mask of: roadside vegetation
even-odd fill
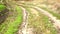
[[[21,25],[22,22],[23,20],[22,19],[23,19],[22,9],[19,6],[16,5],[15,7],[13,7],[14,9],[11,8],[11,9],[9,10],[9,13],[7,19],[5,19],[5,21],[2,24],[0,24],[0,34],[13,34],[18,31],[19,25]],[[0,5],[0,10],[2,12],[7,7],[3,5]],[[15,10],[14,10],[15,9]],[[6,11],[5,12],[6,12]],[[5,14],[4,15],[5,15]],[[4,17],[4,16],[3,17]]]
[[[23,18],[22,9],[18,6],[16,6],[15,9],[17,14],[15,16],[15,20],[14,20],[10,22],[6,31],[4,34],[13,34],[18,31],[18,28],[21,23],[22,23],[22,18],[23,20],[22,16]],[[13,18],[14,18],[14,17],[13,16]]]

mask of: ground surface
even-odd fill
[[[14,1],[12,4],[15,3],[14,5],[11,5],[11,7],[13,7],[12,9],[14,9],[14,10],[11,10],[9,11],[7,19],[5,21],[5,22],[0,25],[0,34],[60,34],[59,28],[60,29],[60,14],[59,14],[53,11],[55,11],[46,6],[45,4],[39,4],[39,2],[36,3],[36,1]],[[42,2],[42,1],[41,1]],[[10,3],[11,4],[11,3]],[[12,12],[13,11],[13,12]]]

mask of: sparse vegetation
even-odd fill
[[[53,25],[50,21],[49,23],[49,18],[41,13],[39,11],[38,15],[40,16],[36,16],[36,15],[32,13],[33,11],[32,12],[29,8],[27,9],[29,13],[28,19],[28,23],[29,21],[28,27],[33,27],[34,28],[34,32],[36,33],[33,34],[44,34],[42,33],[47,34],[57,34],[57,33],[54,27],[53,26]]]

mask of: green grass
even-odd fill
[[[23,23],[22,22],[22,9],[20,7],[16,6],[16,12],[18,12],[18,13],[17,17],[15,21],[11,23],[9,23],[9,28],[8,26],[7,32],[3,33],[6,34],[14,34],[14,31],[15,33],[18,29],[19,24]]]
[[[2,25],[0,25],[1,27],[0,27],[0,34],[1,34],[1,32],[5,34],[13,34],[18,31],[18,28],[21,23],[22,23],[22,20],[23,18],[22,18],[23,17],[23,14],[22,14],[22,9],[18,6],[15,7],[16,11],[15,13],[17,13],[17,15],[15,14],[14,15],[16,15],[16,17],[14,21],[11,22],[10,21],[6,21],[6,23],[4,23]],[[10,17],[8,17],[8,20],[10,20],[9,18],[10,18]],[[13,12],[12,10],[11,12]],[[13,17],[12,15],[11,17]],[[7,23],[7,24],[6,24]],[[4,32],[5,31],[5,32]]]
[[[42,8],[44,10],[48,11],[50,13],[54,16],[58,18],[56,19],[60,19],[60,14],[56,13],[52,10],[48,8],[44,7],[39,7]]]

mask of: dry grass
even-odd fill
[[[41,13],[39,11],[38,14],[37,14],[38,16],[36,16],[36,13],[34,14],[32,12],[34,11],[29,9],[29,16],[28,16],[28,27],[30,27],[30,28],[34,28],[34,31],[33,32],[34,32],[34,34],[56,34],[56,31],[51,22],[49,22],[49,18]],[[34,12],[35,12],[35,9]],[[37,11],[36,11],[37,12]]]

